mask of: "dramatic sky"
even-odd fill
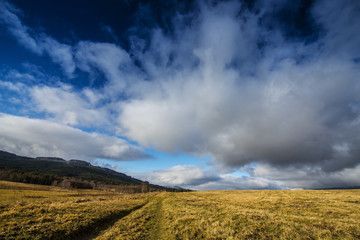
[[[358,186],[360,182],[360,0],[309,0],[185,1],[155,1],[111,0],[107,1],[67,0],[56,1],[40,0],[0,0],[0,149],[26,156],[53,156],[68,159],[83,159],[100,166],[107,167],[156,184],[202,190],[211,189],[283,189]]]

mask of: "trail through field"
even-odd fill
[[[113,239],[147,239],[154,240],[161,239],[160,234],[161,236],[162,223],[161,219],[162,211],[162,203],[164,199],[167,194],[163,193],[153,196],[149,201],[149,202],[142,207],[136,210],[131,212],[131,213],[115,222],[112,227],[109,228],[105,231],[103,231],[94,239],[98,240]]]
[[[112,227],[115,223],[116,222],[144,206],[146,204],[143,204],[138,206],[131,209],[122,211],[109,216],[103,219],[100,219],[96,227],[88,232],[84,233],[77,237],[77,239],[82,240],[86,240],[95,239],[100,235]]]
[[[154,223],[152,227],[152,231],[150,231],[150,238],[148,239],[155,240],[160,239],[160,236],[162,227],[161,223],[162,223],[161,219],[162,213],[162,208],[164,197],[159,197],[155,200],[156,202],[156,204],[154,209],[155,213],[153,220]]]

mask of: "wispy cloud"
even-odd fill
[[[17,14],[20,13],[20,10],[16,8],[12,5],[5,1],[0,1],[0,21],[5,24],[6,24],[8,29],[16,38],[21,44],[35,53],[41,55],[43,51],[43,49],[39,46],[37,42],[29,33],[29,28],[23,25]]]
[[[16,39],[19,43],[33,52],[39,55],[48,54],[53,61],[61,66],[68,77],[72,77],[76,67],[73,59],[72,48],[70,45],[63,44],[52,38],[48,36],[43,33],[37,33],[33,31],[28,27],[23,24],[17,14],[21,12],[20,10],[15,7],[11,4],[5,1],[0,1],[0,22],[6,25],[9,32],[13,34]]]
[[[76,68],[75,62],[73,58],[73,52],[72,47],[66,44],[61,43],[48,36],[44,36],[41,40],[40,44],[54,62],[60,65],[68,77],[73,77],[73,74]]]
[[[15,83],[7,81],[1,81],[0,79],[0,88],[5,88],[11,91],[18,92],[20,93],[24,91],[22,90],[26,90],[26,88],[24,84],[22,83],[17,82]]]
[[[131,74],[132,60],[127,52],[120,47],[113,44],[107,43],[97,43],[86,41],[82,41],[84,42],[79,42],[76,48],[76,58],[78,66],[80,69],[91,74],[96,71],[101,71],[105,76],[109,82],[110,87],[107,88],[112,91],[116,91],[118,94],[122,92],[127,84],[128,81],[131,80]],[[112,95],[108,97],[115,97]]]

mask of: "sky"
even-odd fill
[[[298,189],[360,186],[360,2],[356,0],[291,0],[196,1],[124,0],[92,1],[0,0],[0,150],[32,157],[47,156],[86,160],[96,165],[122,172],[145,181],[165,186],[177,186],[197,190],[243,189]]]

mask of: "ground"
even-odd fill
[[[319,190],[297,191],[217,191],[173,193],[122,194],[111,192],[88,190],[68,190],[60,188],[0,181],[0,239],[183,239],[360,239],[360,190]]]

